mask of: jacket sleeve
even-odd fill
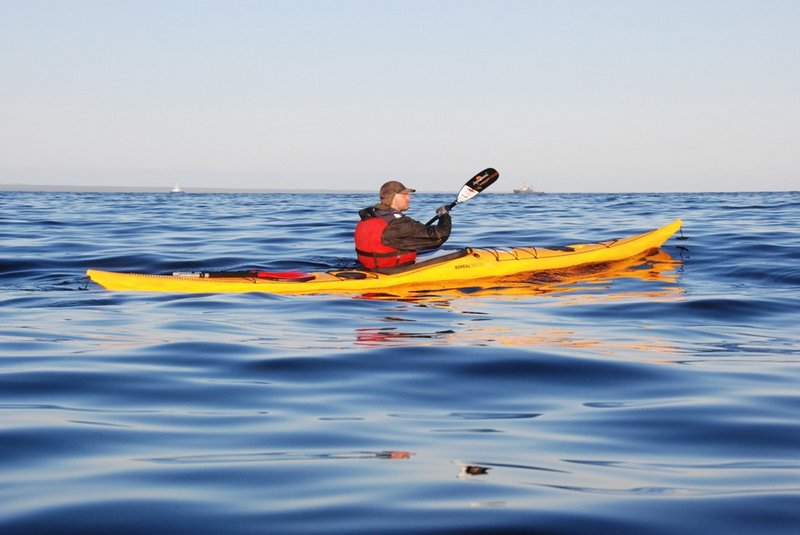
[[[391,221],[382,234],[381,241],[384,245],[403,251],[420,251],[438,248],[447,241],[450,235],[452,224],[450,214],[445,214],[440,217],[436,226],[427,227],[422,223],[407,216],[402,217]]]

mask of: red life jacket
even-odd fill
[[[373,217],[368,219],[359,221],[355,231],[355,246],[359,262],[368,269],[383,268],[413,263],[416,258],[416,252],[410,251],[401,251],[381,243],[381,237],[389,222],[381,217]]]

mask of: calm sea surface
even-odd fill
[[[472,287],[411,296],[353,296],[193,295],[108,292],[84,279],[86,268],[154,272],[256,268],[317,270],[353,266],[352,233],[356,211],[374,200],[368,195],[36,193],[0,193],[0,533],[192,534],[505,532],[544,533],[796,533],[800,522],[800,193],[551,195],[483,194],[454,210],[454,232],[447,246],[551,246],[624,237],[683,218],[685,240],[671,238],[657,255],[635,262],[572,273],[530,275],[514,289]],[[417,194],[409,214],[423,221],[452,196]]]

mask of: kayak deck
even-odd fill
[[[627,259],[659,247],[681,228],[681,220],[676,220],[668,225],[645,233],[626,238],[594,243],[577,244],[559,248],[519,247],[504,249],[490,249],[468,248],[437,258],[379,272],[355,269],[308,273],[303,279],[260,278],[256,275],[215,277],[111,272],[89,269],[86,274],[92,281],[109,290],[161,292],[220,293],[262,292],[284,294],[359,293],[396,287],[432,289],[480,279],[495,279],[517,274],[568,268],[589,264],[610,262]]]

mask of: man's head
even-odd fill
[[[408,210],[410,198],[410,193],[414,192],[417,190],[404,186],[401,182],[392,180],[387,182],[381,186],[379,195],[382,203],[395,209],[401,211]]]

